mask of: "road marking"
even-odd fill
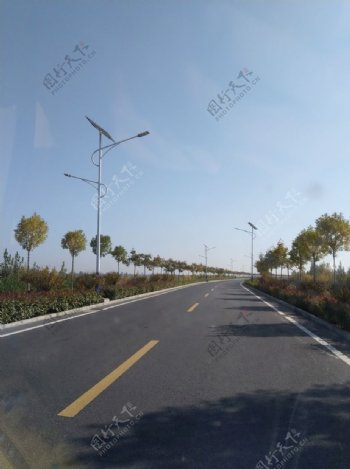
[[[191,312],[200,305],[198,304],[200,303],[195,303],[190,307],[188,308],[187,312]]]
[[[295,319],[280,311],[275,307],[271,304],[247,288],[241,284],[242,287],[275,311],[308,335],[324,347],[335,356],[341,360],[345,363],[350,366],[350,358],[338,350],[326,341],[318,336],[308,329],[297,322]]]
[[[0,339],[4,337],[8,337],[9,336],[14,335],[44,327],[60,322],[62,322],[72,320],[81,317],[93,314],[101,310],[100,309],[96,311],[96,310],[69,317],[67,318],[59,319],[52,321],[46,322],[46,323],[35,326],[30,327],[16,331],[11,332],[2,334],[0,335]]]
[[[209,295],[209,293],[206,293],[204,296],[204,297],[208,297]]]
[[[111,385],[156,345],[160,342],[157,340],[151,340],[143,347],[104,378],[78,398],[58,414],[58,416],[65,417],[74,417],[89,404]]]

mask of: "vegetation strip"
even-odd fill
[[[201,284],[203,282],[198,282],[170,288],[157,292],[151,292],[121,299],[112,301],[113,305],[99,309],[97,309],[79,314],[75,314],[73,310],[62,312],[57,314],[61,315],[65,314],[73,314],[67,318],[58,319],[38,325],[15,331],[6,333],[2,333],[1,330],[18,325],[24,325],[23,322],[6,324],[4,325],[0,324],[0,338],[22,333],[44,327],[50,327],[50,326],[60,322],[76,319],[87,315],[94,314],[98,312],[123,306],[128,304],[163,295],[179,289],[187,288],[193,286]],[[44,316],[42,317],[36,317],[24,321],[36,321],[48,319],[48,318]],[[101,306],[97,304],[88,308],[91,308]],[[214,282],[219,280],[211,280]]]
[[[120,365],[113,371],[77,399],[71,404],[61,411],[57,416],[66,417],[74,417],[89,404],[111,385],[156,345],[160,342],[157,340],[151,340],[143,347],[135,353],[128,359]]]
[[[346,331],[350,331],[350,306],[348,298],[350,293],[348,287],[323,284],[304,279],[301,283],[294,278],[286,279],[278,279],[265,275],[260,278],[245,282],[249,285],[278,299],[285,301],[293,307],[297,307],[338,327]]]

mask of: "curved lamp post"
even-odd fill
[[[121,144],[132,139],[143,137],[150,134],[148,131],[141,132],[133,136],[119,141],[115,141],[108,132],[88,117],[85,116],[91,125],[99,131],[99,148],[92,153],[91,158],[92,163],[98,168],[98,180],[94,181],[82,178],[65,173],[64,176],[76,178],[88,183],[97,189],[97,225],[96,248],[96,275],[99,276],[100,272],[100,238],[101,216],[101,198],[105,196],[107,192],[107,186],[101,182],[102,172],[102,160],[108,151]],[[102,147],[102,136],[106,137],[114,143]],[[98,153],[98,161],[94,162],[94,156]],[[101,195],[101,186],[104,186],[104,193]]]
[[[237,228],[235,227],[234,229],[248,233],[250,236],[251,234],[251,279],[253,279],[253,269],[254,265],[253,248],[253,242],[255,238],[254,230],[257,230],[258,228],[250,222],[248,222],[248,224],[251,228],[251,231],[245,230],[246,229]]]

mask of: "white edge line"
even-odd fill
[[[326,341],[318,336],[308,329],[297,322],[295,319],[280,311],[278,309],[268,302],[250,290],[241,283],[241,287],[243,288],[253,295],[286,319],[308,335],[320,344],[326,348],[335,356],[350,366],[350,358],[338,350]]]
[[[49,325],[54,324],[56,323],[70,320],[84,316],[96,313],[102,310],[98,310],[96,311],[92,311],[84,313],[74,316],[72,316],[68,318],[59,319],[55,321],[46,322],[45,324],[41,324],[36,326],[29,327],[25,329],[20,330],[7,333],[3,334],[0,335],[0,339],[4,337],[22,333],[40,328],[45,327]]]

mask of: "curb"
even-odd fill
[[[1,331],[38,322],[70,315],[74,316],[77,313],[83,313],[88,312],[96,308],[101,308],[107,304],[111,306],[129,302],[130,300],[141,299],[154,296],[158,296],[172,291],[207,283],[203,281],[201,282],[196,282],[183,285],[140,294],[114,300],[104,299],[103,302],[70,310],[60,311],[62,312],[52,313],[22,320],[5,324],[0,324],[0,337],[1,335]],[[208,283],[220,282],[226,280],[210,280]]]
[[[43,320],[47,320],[71,314],[82,312],[87,312],[97,307],[100,307],[109,302],[107,300],[102,302],[91,305],[77,308],[71,310],[67,310],[55,313],[46,314],[46,315],[35,316],[35,317],[9,323],[3,324],[0,323],[0,331],[3,330],[9,329],[9,328],[23,325],[30,324]]]
[[[270,299],[292,310],[293,312],[298,313],[304,317],[320,325],[333,332],[335,332],[341,336],[341,337],[350,341],[350,332],[344,330],[339,328],[335,325],[328,322],[302,309],[290,304],[285,301],[275,297],[263,291],[249,285],[245,285],[246,288],[250,289],[255,292],[264,295]]]

